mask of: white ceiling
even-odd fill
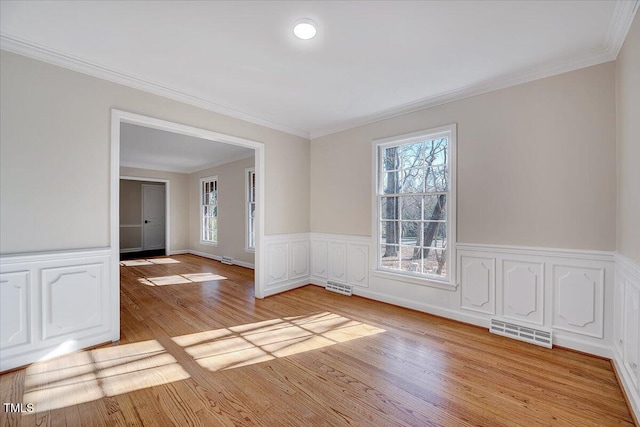
[[[87,1],[18,2],[0,1],[0,39],[2,48],[44,60],[305,137],[315,137],[383,118],[499,88],[615,59],[636,10],[638,0],[572,1],[323,1],[190,2],[186,1],[128,2]],[[314,19],[318,26],[318,37],[308,41],[297,40],[292,33],[293,22],[302,17]]]
[[[121,126],[120,151],[120,166],[184,173],[191,173],[219,165],[253,156],[255,150],[225,143],[217,142],[142,126],[122,122]]]

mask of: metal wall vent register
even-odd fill
[[[490,332],[499,335],[534,344],[548,348],[552,348],[552,332],[537,329],[506,322],[496,319],[491,319],[490,328],[489,327]]]
[[[332,281],[328,281],[324,289],[334,292],[349,296],[353,295],[352,294],[352,286]]]

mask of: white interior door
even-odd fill
[[[154,185],[142,184],[142,204],[143,226],[143,250],[156,250],[165,248],[165,185]]]

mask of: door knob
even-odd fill
[[[148,220],[143,221],[146,223],[144,224],[151,222]]]

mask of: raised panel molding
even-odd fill
[[[640,288],[629,283],[625,293],[625,308],[624,306],[625,318],[623,352],[623,356],[625,365],[630,372],[632,380],[636,389],[640,390],[640,381],[639,383],[640,370]]]
[[[333,280],[344,283],[347,283],[347,273],[346,269],[347,263],[347,243],[335,242],[329,242],[329,280]]]
[[[327,279],[328,277],[328,241],[312,241],[311,245],[311,260],[312,270],[311,275]]]
[[[291,263],[290,278],[293,279],[309,276],[309,241],[295,241],[290,244],[291,252]]]
[[[586,267],[555,265],[553,277],[554,297],[554,318],[553,327],[575,333],[601,338],[603,337],[604,317],[604,269]]]
[[[621,384],[625,391],[631,407],[635,412],[636,417],[640,419],[640,265],[620,254],[616,254],[614,305],[613,309],[614,317],[614,341],[615,345],[614,354],[614,365],[617,371]]]
[[[535,263],[513,260],[503,260],[502,280],[503,286],[502,311],[504,317],[533,323],[543,325],[544,321],[544,312],[543,308],[544,296],[544,264],[540,263]]]
[[[282,242],[280,243],[271,243],[267,244],[267,286],[287,281],[289,268],[288,266],[289,252],[289,242]]]
[[[360,244],[348,243],[347,250],[347,279],[348,283],[358,286],[368,286],[369,254],[369,246],[365,244]]]
[[[112,256],[118,256],[107,247],[63,252],[53,252],[0,256],[0,372],[52,357],[119,339],[119,319],[115,314],[119,309],[119,291],[118,280],[111,281],[113,269]]]
[[[103,281],[102,264],[92,264],[42,269],[42,299],[41,304],[43,311],[43,339],[47,340],[55,337],[99,326],[101,322],[100,296],[102,290],[106,285]]]
[[[30,272],[28,271],[20,271],[18,272],[4,273],[0,274],[0,313],[2,313],[0,328],[0,348],[4,349],[19,345],[27,344],[30,340]]]
[[[495,314],[495,258],[484,258],[464,255],[460,257],[461,263],[461,308],[488,314]]]
[[[618,352],[622,354],[623,352],[624,334],[625,296],[626,279],[623,272],[617,269],[616,274],[616,279],[614,285],[614,344]]]

